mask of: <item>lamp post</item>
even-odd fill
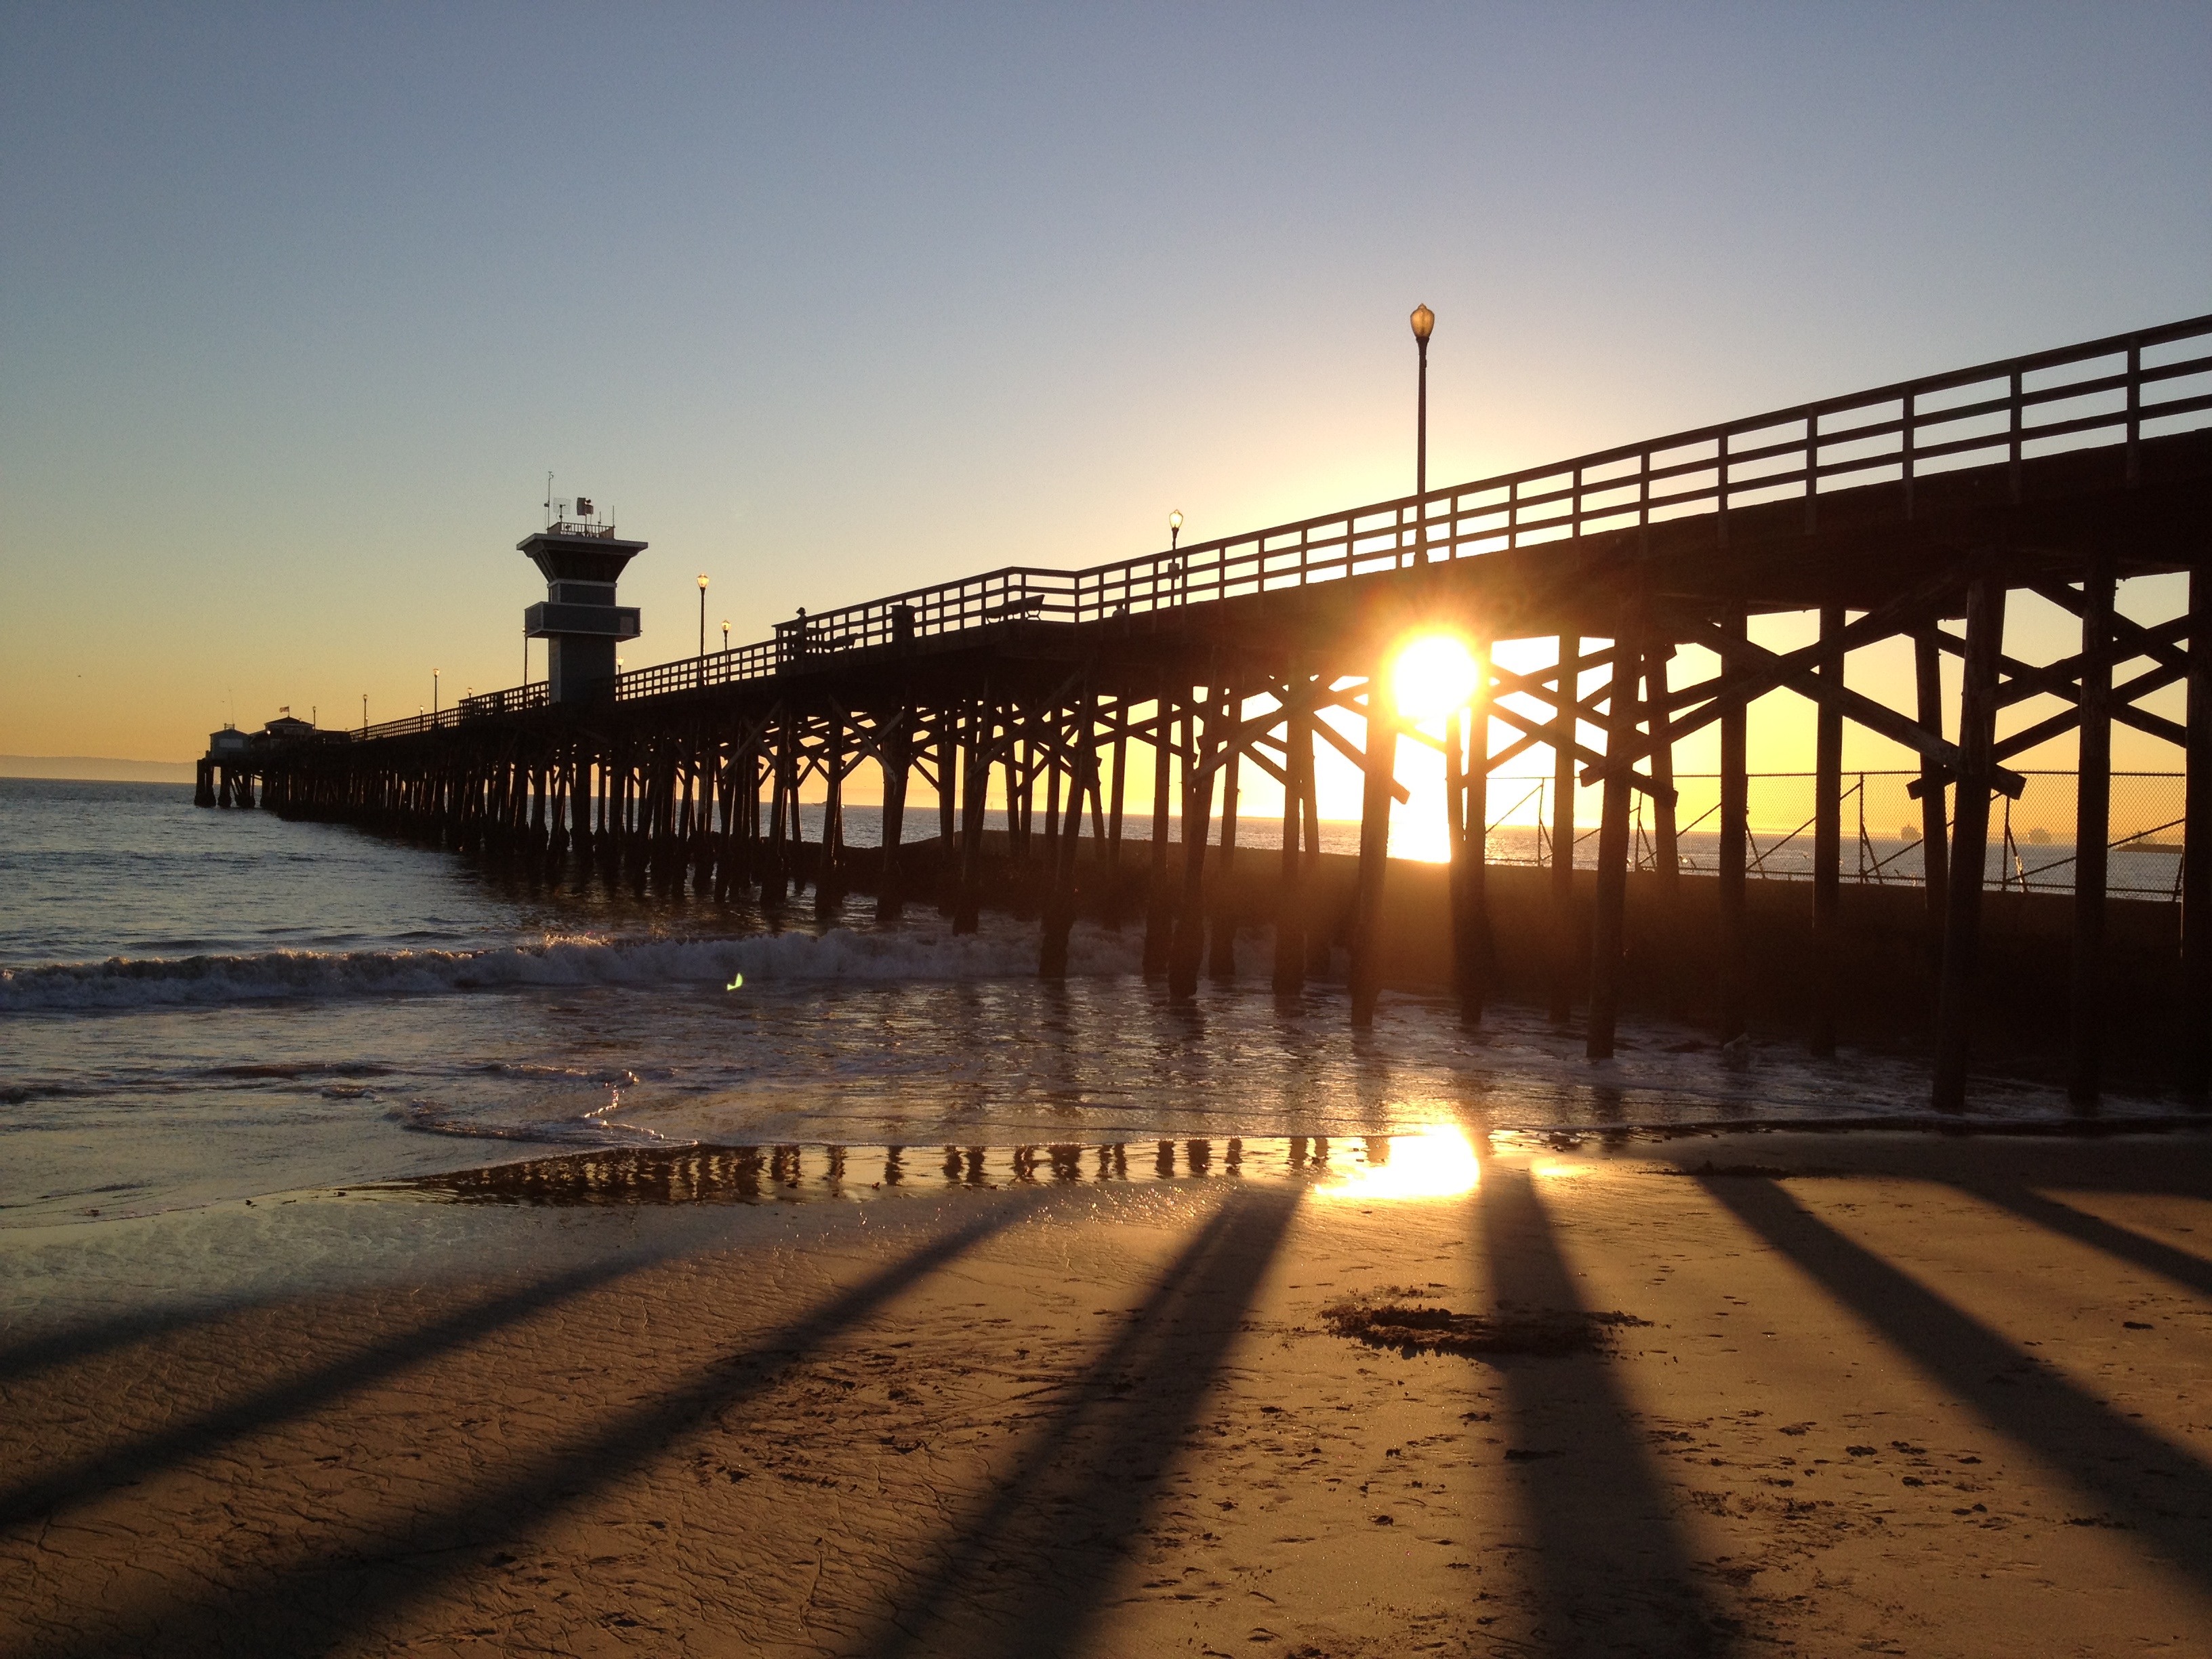
[[[1417,544],[1424,556],[1427,556],[1425,513],[1426,384],[1427,348],[1435,321],[1434,313],[1425,304],[1419,304],[1411,314],[1410,323],[1419,351],[1419,373],[1417,409]]]
[[[706,598],[710,578],[702,572],[696,578],[700,600],[699,641],[698,654],[703,659],[706,632]]]
[[[365,739],[368,730],[368,693],[362,693],[362,697],[363,713],[362,724],[362,732]]]
[[[730,626],[728,619],[722,619],[720,625],[722,637],[722,648],[724,654],[727,653]]]
[[[438,716],[440,705],[439,696],[441,670],[434,667],[434,697],[431,713],[434,725]]]
[[[1169,520],[1170,530],[1170,552],[1174,553],[1178,544],[1180,530],[1183,522],[1183,516],[1179,508],[1171,511]],[[1170,571],[1176,580],[1176,589],[1178,599],[1182,597],[1184,586],[1182,577],[1182,562],[1179,558],[1172,558]]]

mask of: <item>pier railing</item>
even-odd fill
[[[2212,314],[1790,407],[1434,490],[1077,571],[1018,565],[779,623],[774,639],[629,671],[617,679],[622,701],[768,678],[853,650],[957,633],[1009,620],[1095,623],[1702,516],[1725,545],[1731,512],[1765,503],[1801,499],[1808,530],[1817,526],[1822,495],[1864,484],[1900,483],[1910,516],[1917,479],[1963,468],[2005,464],[2016,493],[2023,461],[2081,447],[2122,448],[2132,483],[2142,440],[2212,424]],[[476,698],[446,716],[388,722],[362,735],[395,735],[457,722],[495,698],[529,695],[529,687]]]

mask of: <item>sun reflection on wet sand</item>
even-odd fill
[[[1352,1140],[1313,1137],[1161,1139],[1150,1145],[1067,1143],[944,1146],[940,1152],[899,1146],[811,1145],[633,1146],[557,1155],[354,1187],[353,1195],[556,1206],[849,1200],[913,1191],[1132,1182],[1203,1182],[1291,1180],[1322,1196],[1370,1200],[1453,1196],[1474,1190],[1478,1176],[1474,1150],[1466,1133],[1450,1125],[1424,1125],[1399,1134]]]
[[[1340,1170],[1334,1169],[1313,1188],[1316,1197],[1364,1201],[1452,1197],[1474,1191],[1480,1181],[1480,1166],[1472,1140],[1463,1130],[1452,1125],[1426,1125],[1404,1134],[1369,1139],[1363,1160]]]

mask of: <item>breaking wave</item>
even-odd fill
[[[532,945],[476,951],[294,951],[106,961],[0,969],[0,1012],[199,1006],[268,1000],[421,994],[504,988],[726,983],[737,975],[760,981],[976,980],[1032,975],[1037,960],[1035,935],[1006,932],[963,935],[925,931],[871,933],[836,928],[821,935],[792,933],[715,939],[611,940],[586,937],[550,938]],[[1134,940],[1079,927],[1071,945],[1070,972],[1083,975],[1127,973],[1139,966]]]

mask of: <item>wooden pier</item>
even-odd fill
[[[1444,732],[1451,981],[1472,1022],[1502,981],[1526,987],[1538,961],[1555,1014],[1583,1006],[1588,1054],[1612,1054],[1632,936],[1660,935],[1680,896],[1673,758],[1684,737],[1717,724],[1723,777],[1708,943],[1682,970],[1710,979],[1718,1039],[1746,1029],[1753,909],[1747,872],[1747,708],[1784,689],[1818,704],[1813,880],[1800,886],[1814,974],[1804,1032],[1813,1053],[1833,1052],[1842,1002],[1839,881],[1843,723],[1858,722],[1918,756],[1936,1106],[1955,1111],[1966,1101],[1992,801],[2021,787],[2008,762],[2048,738],[2078,730],[2081,754],[2070,945],[2069,1091],[2085,1110],[2103,1091],[2109,1006],[2106,868],[2112,724],[2150,733],[2181,750],[2188,792],[2172,1004],[2181,1023],[2176,1084],[2202,1098],[2212,1064],[2212,317],[1801,405],[1266,530],[1079,571],[1015,567],[801,618],[764,641],[624,673],[596,701],[550,702],[542,684],[470,698],[440,716],[371,726],[349,742],[287,741],[203,762],[200,798],[432,837],[458,849],[552,863],[588,860],[625,879],[781,903],[804,882],[823,896],[865,884],[886,916],[926,896],[971,930],[986,904],[1035,908],[1043,974],[1062,974],[1079,908],[1143,927],[1145,968],[1188,995],[1203,975],[1262,971],[1290,992],[1331,934],[1350,947],[1352,1021],[1370,1024],[1384,973],[1388,832],[1401,744],[1437,742],[1399,717],[1382,689],[1389,661],[1408,636],[1444,629],[1471,641],[1486,673]],[[1532,751],[1558,767],[1545,923],[1498,929],[1486,851],[1492,775]],[[1314,757],[1326,743],[1364,774],[1361,847],[1346,893],[1322,880]],[[2037,592],[2079,619],[2079,650],[2039,665],[2003,650],[2008,595]],[[1911,710],[1892,709],[1845,684],[1845,654],[1899,636],[1914,642],[1917,694]],[[1269,860],[1274,959],[1240,964],[1224,896]],[[884,854],[848,847],[842,826],[847,781],[865,764],[880,769]],[[1279,849],[1237,848],[1246,768],[1284,786]],[[2117,580],[2185,572],[2186,603],[2148,623],[2114,610]],[[1585,896],[1573,870],[1575,782],[1602,784],[1596,872]],[[1815,642],[1780,654],[1748,638],[1749,618],[1783,611],[1817,615]],[[1632,805],[1643,796],[1656,852],[1650,878],[1629,880]],[[1548,640],[1550,666],[1508,670],[1491,647]],[[1716,653],[1718,672],[1685,684],[1669,666],[1685,643]],[[2038,696],[2057,711],[2000,739],[2000,711]],[[828,795],[818,838],[800,836],[800,792],[818,781]],[[1150,774],[1148,834],[1126,836],[1132,778]],[[2144,697],[2185,682],[2184,720],[2149,712]],[[933,826],[907,811],[915,779],[934,796]],[[1961,696],[1942,696],[1944,656],[1961,663]],[[1358,744],[1321,715],[1355,715]]]

